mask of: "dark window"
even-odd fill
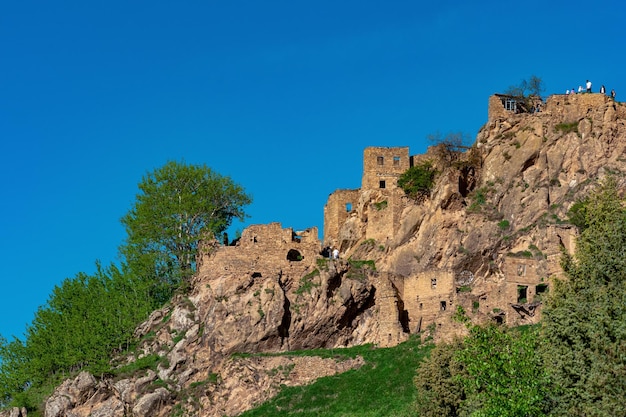
[[[548,285],[546,284],[540,284],[536,286],[535,290],[536,294],[543,294],[548,292]]]
[[[384,164],[384,157],[382,156],[378,156],[377,159],[377,164],[381,166]]]
[[[440,301],[440,309],[441,311],[445,311],[447,306],[447,305],[446,301]]]
[[[431,288],[436,288],[437,284],[437,282],[436,278],[432,278],[434,279],[431,279]]]
[[[386,188],[386,184],[384,180],[380,180],[382,181],[379,181],[379,188],[383,189]]]
[[[527,303],[527,293],[528,287],[526,286],[519,285],[517,288],[517,303],[522,304],[523,304]]]
[[[300,261],[304,258],[303,257],[298,250],[292,249],[288,252],[287,256],[287,260],[290,261]]]

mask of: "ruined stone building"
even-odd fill
[[[460,305],[474,322],[494,321],[511,325],[535,323],[540,319],[542,300],[549,292],[553,279],[561,276],[560,260],[562,248],[573,253],[577,230],[565,221],[569,207],[599,178],[609,170],[624,172],[624,121],[626,114],[624,107],[601,94],[581,94],[573,96],[553,95],[531,112],[518,108],[511,97],[496,94],[489,99],[489,122],[480,130],[475,147],[454,161],[442,161],[440,152],[433,146],[423,155],[409,155],[409,147],[368,147],[363,153],[363,177],[360,189],[338,190],[330,195],[324,209],[324,243],[339,247],[344,257],[354,259],[375,259],[378,277],[386,276],[395,292],[396,316],[404,332],[411,333],[439,327],[445,335],[460,331],[450,319]],[[412,165],[425,160],[431,161],[439,173],[430,197],[423,202],[410,201],[397,186],[397,178]],[[615,149],[608,145],[621,138]]]

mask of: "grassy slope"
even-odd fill
[[[338,354],[353,357],[360,354],[366,362],[363,367],[340,374],[319,379],[313,384],[297,387],[284,387],[280,394],[275,398],[257,408],[244,413],[241,417],[265,416],[297,416],[302,417],[311,416],[374,417],[389,416],[402,417],[415,415],[414,404],[416,390],[413,380],[419,363],[431,349],[431,345],[420,345],[419,339],[413,339],[393,348],[374,349],[369,345],[345,349],[328,351],[320,350],[294,353],[306,355],[338,356]]]

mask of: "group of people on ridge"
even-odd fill
[[[591,93],[592,91],[592,83],[590,80],[586,80],[585,87],[584,91],[582,85],[579,85],[577,92],[573,87],[571,90],[566,90],[566,95],[575,94],[587,93]],[[600,93],[602,94],[606,94],[606,89],[604,85],[602,85],[600,89]],[[613,88],[610,93],[611,98],[614,100],[615,98],[615,91]]]

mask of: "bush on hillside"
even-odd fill
[[[418,165],[411,167],[399,177],[397,184],[405,193],[409,197],[416,199],[420,197],[428,195],[434,184],[434,180],[436,173],[429,160]]]

